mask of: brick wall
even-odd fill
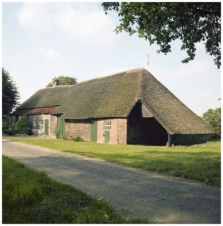
[[[97,120],[97,142],[100,143],[104,143],[105,142],[104,131],[104,120]]]
[[[121,143],[126,144],[127,142],[127,119],[117,119],[117,139],[118,143]]]
[[[57,116],[51,115],[50,114],[49,123],[49,136],[53,138],[56,138],[55,131],[56,133],[57,123]]]
[[[104,127],[105,121],[109,121],[111,122],[110,139],[108,143],[114,144],[121,143],[126,144],[127,138],[127,120],[125,119],[101,119],[97,120],[97,142],[100,143],[105,143],[105,135],[104,137],[105,132]]]
[[[90,132],[91,128],[90,121],[86,120],[65,120],[65,132],[72,134],[70,135],[76,134],[74,135],[79,135],[80,137],[86,141],[90,141]]]
[[[26,118],[28,118],[28,123],[31,128],[34,135],[44,135],[45,129],[45,120],[48,119],[49,121],[49,136],[55,138],[55,130],[57,126],[57,117],[52,115],[46,114],[42,114],[40,115],[30,115]],[[34,119],[35,117],[36,125],[37,126],[33,125],[33,123]]]
[[[187,145],[203,143],[204,143],[211,139],[210,138],[212,134],[173,134],[175,135],[171,135],[171,144],[176,145]]]

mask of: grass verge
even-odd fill
[[[133,167],[157,172],[168,175],[187,179],[200,181],[210,185],[220,186],[221,159],[220,148],[220,141],[214,141],[203,144],[187,146],[177,146],[169,148],[153,146],[131,145],[115,145],[101,144],[90,142],[75,142],[67,140],[43,139],[39,139],[15,137],[5,137],[6,139],[49,148],[61,151],[79,154],[121,164]]]
[[[137,218],[125,219],[119,215],[104,201],[97,200],[70,186],[62,184],[51,179],[44,173],[35,171],[28,168],[23,164],[19,163],[14,160],[7,157],[3,156],[3,186],[2,190],[3,196],[3,224],[8,223],[18,223],[22,224],[33,223],[43,224],[58,223],[101,223],[105,224],[110,223],[114,224],[119,223],[148,223],[148,221],[144,221]]]

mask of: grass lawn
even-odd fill
[[[114,224],[119,223],[149,223],[148,221],[135,218],[129,219],[125,219],[119,215],[104,201],[97,200],[76,189],[71,186],[65,185],[50,179],[45,173],[32,170],[28,168],[23,164],[17,162],[7,157],[3,156],[2,167],[3,165],[3,180],[2,195],[3,201],[2,224],[12,224],[17,223],[21,224],[34,223],[42,224],[47,223],[80,223],[78,224],[87,223],[101,223],[105,224],[110,223]]]
[[[50,148],[61,151],[75,153],[92,157],[133,167],[157,172],[168,175],[194,180],[205,182],[206,184],[220,186],[220,165],[221,167],[220,141],[214,141],[203,144],[187,146],[177,146],[169,148],[165,147],[134,145],[123,145],[119,144],[115,145],[101,144],[90,142],[76,142],[68,140],[44,139],[23,138],[19,137],[3,137],[15,141]]]

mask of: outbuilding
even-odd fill
[[[65,134],[69,136],[77,135],[87,141],[92,141],[102,143],[144,144],[147,145],[180,145],[202,143],[208,141],[213,133],[212,128],[186,106],[163,85],[148,71],[143,68],[139,68],[118,73],[108,76],[85,81],[75,85],[63,86],[56,84],[52,87],[41,89],[34,94],[27,100],[17,108],[13,114],[16,119],[20,116],[27,115],[29,124],[35,134],[55,137],[58,133],[62,136]]]

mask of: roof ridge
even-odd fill
[[[82,81],[83,82],[77,83],[79,84],[92,81],[95,80],[103,79],[106,78],[117,75],[119,74],[128,72],[128,70],[126,70],[124,71],[118,72],[104,76],[102,76],[90,79]]]
[[[104,76],[102,76],[86,80],[79,83],[77,84],[79,84],[91,81],[105,78],[113,76],[118,74],[127,73],[135,71],[145,69],[143,67],[141,68],[137,68],[124,70],[119,72],[117,72]]]
[[[68,87],[75,86],[79,84],[78,82],[77,84],[69,85],[59,85],[52,87],[54,86],[51,87],[47,87],[41,89],[51,89],[55,88]]]
[[[143,78],[142,80],[142,75],[143,71],[147,70],[144,68],[135,68],[137,69],[133,69],[129,71],[128,72],[128,73],[132,72],[136,72],[139,73],[138,89],[135,97],[135,104],[134,102],[133,108],[134,106],[136,103],[136,102],[141,101],[142,101],[142,87],[143,81],[142,83]],[[127,115],[129,115],[130,114],[132,109],[131,108]]]
[[[166,126],[165,122],[163,122],[162,118],[159,117],[159,115],[156,110],[152,107],[150,103],[146,102],[145,104],[143,99],[142,101],[142,104],[144,104],[146,108],[150,111],[155,119],[170,133],[172,133],[173,129],[168,126]],[[156,77],[151,74],[147,69],[146,71],[150,74],[147,74],[143,75],[148,77],[148,78],[150,77],[151,79],[155,79],[155,81],[159,83],[162,86],[166,88],[162,83],[161,84],[157,78],[156,80]],[[142,88],[143,86],[144,84],[142,80],[141,86],[142,85]],[[141,87],[141,93],[143,89],[143,87],[142,89]],[[140,79],[143,80],[143,79],[144,78]]]

